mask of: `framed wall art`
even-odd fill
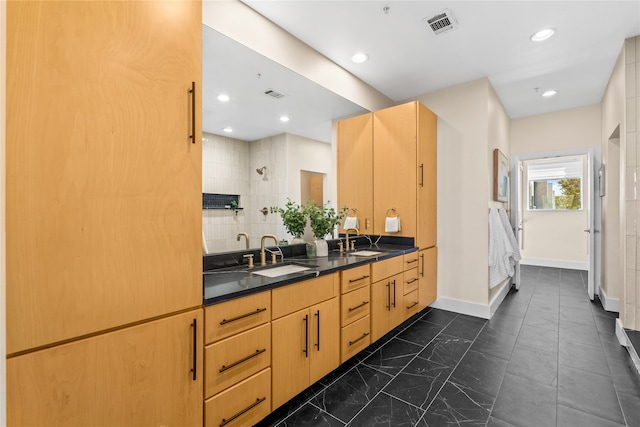
[[[498,149],[494,149],[494,170],[493,201],[508,202],[509,184],[509,162],[506,156]]]

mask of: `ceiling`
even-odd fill
[[[487,76],[511,119],[599,103],[625,39],[640,34],[640,1],[331,1],[289,1],[242,0],[250,7],[396,102]],[[436,36],[422,21],[441,12],[448,8],[457,20],[457,28]],[[530,35],[544,27],[552,27],[557,31],[551,39],[537,43],[530,41]],[[361,64],[352,63],[350,57],[358,51],[369,54],[369,60]],[[540,97],[541,93],[549,89],[559,90],[559,94],[550,98]]]

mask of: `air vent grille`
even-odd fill
[[[281,93],[275,91],[271,89],[269,89],[264,92],[264,93],[269,96],[278,99],[283,98],[285,95]]]
[[[424,18],[423,22],[430,27],[433,32],[437,35],[457,28],[457,21],[452,13],[448,8],[440,13],[430,18]]]

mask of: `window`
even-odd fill
[[[528,181],[528,210],[582,210],[582,174],[583,162],[582,158],[557,158],[559,159],[531,162],[526,164]]]

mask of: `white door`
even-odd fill
[[[595,158],[592,151],[588,151],[588,166],[586,176],[588,187],[586,195],[588,198],[587,204],[588,208],[588,222],[585,232],[589,233],[588,240],[588,263],[589,261],[587,290],[589,298],[593,300],[595,295],[596,247],[595,243],[596,239],[596,233],[600,232],[595,226],[595,200],[597,196],[595,193],[596,189],[595,180],[597,176],[596,171]]]
[[[511,199],[515,201],[515,205],[511,210],[511,223],[514,229],[514,233],[520,249],[522,251],[522,233],[523,229],[522,218],[522,207],[524,202],[522,190],[523,180],[523,163],[516,157],[510,162],[513,166],[511,171],[510,171],[513,183]],[[521,268],[519,260],[515,266],[515,274],[514,278],[515,286],[517,290],[520,288],[521,278]]]

